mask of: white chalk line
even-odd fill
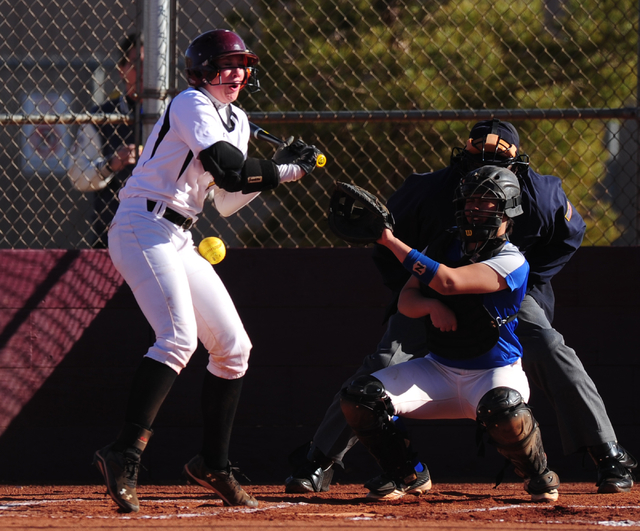
[[[223,512],[227,513],[231,512],[236,513],[257,513],[277,509],[281,509],[295,506],[308,505],[305,503],[295,503],[283,502],[278,504],[263,507],[253,508],[229,507],[220,506],[219,510],[206,511],[195,513],[183,513],[172,515],[136,515],[135,517],[122,515],[116,516],[94,516],[90,515],[74,516],[65,515],[64,518],[86,518],[109,519],[113,518],[126,519],[158,519],[181,518],[189,518],[216,515]],[[7,516],[17,516],[13,514],[3,512],[12,510],[11,509],[48,504],[58,504],[90,502],[95,503],[96,499],[59,499],[57,500],[35,500],[4,503],[0,503],[0,517]],[[153,500],[154,504],[171,503],[202,503],[203,500],[167,499],[162,500]],[[144,497],[139,500],[144,503]]]
[[[50,516],[54,518],[121,519],[126,520],[135,519],[164,520],[178,518],[196,518],[214,516],[223,513],[242,513],[249,514],[293,507],[299,507],[311,504],[304,502],[283,502],[278,504],[255,508],[236,508],[222,506],[218,509],[187,513],[180,513],[172,515],[139,515],[131,516],[123,515],[103,516],[81,515]],[[89,502],[95,503],[95,499],[70,498],[72,499],[42,500],[29,500],[4,503],[0,503],[0,518],[10,516],[29,517],[29,515],[12,513],[12,509],[49,504],[60,504]],[[555,504],[512,504],[487,508],[462,509],[451,511],[455,513],[492,512],[531,508],[541,509],[552,509]],[[594,521],[580,520],[573,523],[588,524],[593,524],[611,527],[640,527],[640,521],[627,520],[613,521]],[[573,509],[617,509],[640,510],[640,505],[629,505],[625,506],[611,505],[602,506],[576,505],[563,506]],[[152,501],[157,504],[168,503],[202,503],[202,500],[166,499]],[[348,520],[370,520],[371,517],[347,517]],[[567,522],[552,521],[548,524],[561,524]],[[305,516],[313,517],[315,513],[309,513]],[[340,513],[336,513],[336,517],[340,517]],[[146,501],[141,497],[141,502]],[[325,512],[322,516],[326,516]]]
[[[488,508],[480,508],[456,510],[451,512],[458,513],[485,512],[509,510],[511,509],[534,508],[551,509],[555,506],[552,504],[513,504],[511,505],[499,506]],[[571,523],[586,525],[599,525],[611,527],[640,527],[640,521],[625,520],[615,521],[602,521],[580,520],[575,520]],[[640,506],[633,505],[631,506],[618,506],[616,505],[598,506],[572,505],[562,506],[573,509],[614,509],[618,510],[623,509],[636,510],[640,509]],[[567,522],[555,521],[548,521],[547,524],[563,524]]]

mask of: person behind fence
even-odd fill
[[[597,475],[596,484],[598,493],[628,492],[632,487],[637,460],[619,443],[602,399],[575,351],[566,344],[563,337],[552,325],[555,301],[551,280],[570,259],[581,244],[586,228],[584,221],[567,198],[557,177],[537,173],[530,167],[528,156],[521,152],[518,132],[510,122],[493,119],[478,122],[472,127],[465,148],[454,148],[449,166],[433,172],[411,174],[386,203],[396,220],[394,234],[413,248],[423,249],[456,221],[450,198],[461,176],[471,169],[488,164],[510,168],[518,177],[521,185],[523,214],[515,225],[510,240],[524,253],[530,266],[527,291],[520,310],[517,334],[524,351],[522,362],[529,381],[541,389],[555,409],[564,453],[568,455],[586,450],[596,464]],[[341,466],[345,455],[357,440],[342,413],[338,391],[311,440],[293,452],[290,458],[294,471],[285,481],[287,493],[303,493],[329,490],[335,465]],[[385,284],[394,293],[389,309],[387,327],[375,353],[365,357],[361,366],[349,380],[427,354],[424,329],[418,322],[396,311],[396,299],[409,274],[386,247],[375,244],[373,257]]]
[[[526,291],[529,266],[523,255],[507,238],[515,218],[523,213],[517,176],[505,167],[485,166],[462,177],[455,195],[457,227],[445,232],[422,252],[413,249],[394,236],[393,231],[385,227],[378,243],[390,249],[398,260],[412,275],[400,293],[398,308],[403,315],[417,320],[425,327],[429,354],[355,379],[341,391],[341,408],[348,424],[381,467],[383,474],[364,485],[370,491],[366,498],[377,500],[393,500],[408,494],[419,495],[431,489],[431,478],[426,464],[416,461],[407,429],[393,417],[427,419],[475,419],[501,454],[514,465],[516,473],[524,479],[524,487],[534,501],[554,501],[558,499],[559,477],[548,468],[539,427],[528,405],[529,385],[521,364],[522,348],[515,334],[518,312]]]
[[[143,358],[133,378],[122,428],[115,441],[95,452],[95,463],[104,479],[109,495],[124,512],[138,511],[137,480],[141,457],[151,437],[154,420],[179,373],[185,368],[200,340],[209,353],[201,394],[204,433],[200,452],[183,467],[189,480],[213,491],[225,505],[255,507],[259,504],[235,479],[229,457],[230,438],[252,345],[230,295],[211,264],[198,253],[189,230],[203,210],[206,199],[212,199],[221,216],[230,216],[262,193],[276,188],[280,183],[296,181],[313,171],[320,150],[299,140],[280,147],[271,161],[248,156],[250,128],[246,113],[233,103],[244,88],[257,88],[256,67],[259,59],[235,32],[217,29],[202,33],[191,42],[185,53],[186,76],[190,87],[176,96],[155,125],[134,171],[119,194],[120,204],[108,233],[109,252],[114,265],[130,287],[140,307],[155,332],[156,339]]]
[[[74,187],[80,192],[93,192],[92,248],[106,248],[108,227],[117,209],[118,203],[117,194],[127,178],[131,175],[137,159],[138,151],[136,145],[135,125],[128,123],[107,123],[97,124],[83,124],[79,129],[76,140],[70,152],[70,164],[68,175]],[[138,72],[138,42],[140,42],[140,67],[142,67],[144,56],[142,37],[134,33],[127,36],[122,40],[119,46],[121,53],[117,66],[124,85],[124,94],[116,93],[105,102],[91,109],[90,114],[120,114],[127,117],[132,117],[137,103],[141,98],[137,81],[142,79],[142,72]],[[141,140],[142,131],[140,127],[138,136]]]

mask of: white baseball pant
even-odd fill
[[[465,418],[476,419],[476,408],[481,398],[490,390],[497,387],[509,387],[518,391],[526,403],[530,397],[530,388],[520,360],[511,365],[489,369],[477,370],[468,370],[448,367],[440,363],[428,355],[423,358],[415,359],[377,371],[372,375],[383,383],[398,416],[417,419],[454,419]]]
[[[197,252],[190,233],[161,217],[164,212],[164,204],[148,213],[146,198],[126,198],[120,205],[109,230],[109,252],[114,265],[130,287],[142,311],[155,332],[156,341],[145,356],[167,365],[179,373],[187,364],[197,347],[198,338],[209,352],[208,371],[222,379],[236,379],[245,375],[252,345],[229,294],[221,280],[210,264]]]

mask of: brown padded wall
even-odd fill
[[[154,336],[130,292],[110,262],[107,251],[2,250],[0,258],[0,482],[97,482],[99,477],[91,465],[93,452],[117,436],[132,374]],[[388,295],[370,258],[369,248],[345,249],[232,249],[216,268],[233,297],[254,344],[233,438],[231,458],[254,483],[282,483],[289,472],[287,454],[310,439],[332,398],[366,355],[373,352],[384,330],[382,320]],[[640,248],[582,248],[554,281],[557,299],[555,325],[578,354],[603,396],[620,441],[633,453],[640,454],[640,402],[634,383],[640,380],[638,325],[640,318]],[[176,382],[154,425],[155,434],[145,454],[141,482],[180,481],[181,465],[200,449],[199,391],[207,356],[201,347]],[[410,422],[415,446],[431,470],[435,482],[462,478],[492,482],[503,462],[489,446],[483,459],[477,456],[473,421]],[[593,465],[581,455],[563,456],[554,414],[545,397],[534,388],[530,404],[541,423],[549,461],[565,480],[596,480]],[[338,482],[362,481],[378,473],[372,459],[357,445],[345,458],[346,470],[336,474]]]

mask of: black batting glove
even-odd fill
[[[321,151],[313,145],[307,145],[302,151],[298,159],[293,162],[299,166],[304,170],[306,174],[310,174],[316,166],[317,162],[317,158]]]
[[[299,149],[300,151],[299,143],[306,145],[300,140],[296,141],[294,147],[294,137],[292,136],[287,139],[283,145],[279,146],[274,155],[271,159],[277,164],[290,164],[299,157]]]
[[[274,155],[272,160],[277,164],[295,164],[299,166],[308,174],[315,168],[317,157],[321,152],[313,145],[308,145],[300,139],[294,141],[293,137],[289,137],[284,145],[280,146]]]
[[[276,164],[292,164],[299,158],[303,150],[309,146],[300,139],[294,141],[294,137],[291,136],[286,140],[284,144],[279,147],[275,153],[272,159]]]

